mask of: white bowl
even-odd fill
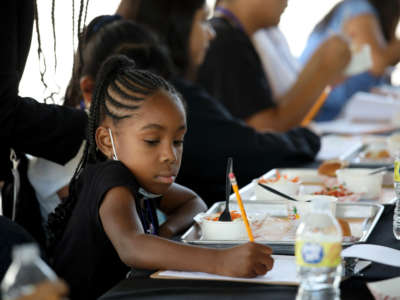
[[[388,150],[390,154],[394,159],[395,155],[400,153],[400,133],[395,133],[387,137],[387,142]]]
[[[381,173],[371,175],[367,175],[372,171],[371,169],[355,168],[348,168],[344,169],[340,169],[335,172],[337,176],[339,184],[344,184],[345,188],[354,193],[358,193],[362,195],[361,198],[370,200],[371,199],[375,199],[379,197],[381,193],[382,188],[383,174]]]
[[[205,213],[200,213],[193,218],[199,225],[201,229],[202,235],[201,239],[206,240],[248,240],[247,231],[243,219],[237,219],[233,221],[228,222],[216,221],[206,219],[212,215]]]
[[[263,185],[267,185],[283,193],[295,198],[298,195],[300,187],[300,182],[293,182],[289,180],[285,179],[280,179],[278,182],[263,183]],[[281,202],[282,201],[287,201],[286,199],[269,191],[258,185],[258,178],[255,183],[255,192],[256,200],[265,200]]]
[[[296,198],[299,200],[296,204],[297,209],[300,219],[303,218],[311,211],[312,207],[312,202],[305,202],[308,200],[321,199],[321,198],[330,200],[331,202],[330,208],[331,208],[332,215],[335,216],[336,214],[336,210],[337,198],[333,196],[321,195],[301,195]]]

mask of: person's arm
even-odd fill
[[[136,209],[135,200],[127,187],[115,187],[108,191],[100,207],[100,218],[106,233],[116,250],[122,262],[131,267],[149,269],[170,269],[188,271],[197,271],[229,276],[249,277],[264,274],[273,267],[273,261],[270,248],[256,243],[250,243],[227,249],[215,249],[198,247],[182,244],[151,235],[144,234]]]
[[[341,76],[350,59],[350,50],[346,41],[338,36],[333,36],[327,40],[318,48],[299,74],[297,79],[293,86],[284,94],[278,100],[279,105],[272,109],[266,109],[259,112],[246,119],[246,123],[250,126],[261,132],[268,128],[272,128],[279,131],[285,131],[300,124],[307,113],[323,91],[326,86],[338,80]]]
[[[193,217],[197,214],[206,210],[207,207],[203,200],[195,193],[191,190],[178,184],[172,184],[168,191],[164,194],[160,203],[160,208],[167,216],[166,222],[161,225],[159,231],[160,236],[167,238],[173,237],[174,236],[186,229],[193,223]]]
[[[116,14],[120,15],[121,16],[125,19],[128,19],[135,20],[136,16],[136,13],[139,7],[140,3],[140,1],[134,0],[121,0],[116,12]]]
[[[370,45],[373,65],[370,71],[375,75],[382,75],[387,67],[396,63],[400,60],[400,40],[395,38],[387,43],[384,38],[379,22],[375,16],[371,14],[363,14],[350,19],[344,23],[343,30],[346,35],[349,36],[356,49],[366,44]]]

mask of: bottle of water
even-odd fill
[[[12,254],[13,260],[5,275],[1,284],[1,288],[3,300],[13,300],[25,295],[29,295],[33,293],[37,284],[47,281],[53,281],[57,280],[57,276],[47,264],[41,259],[37,245],[33,244],[25,244],[14,247]]]
[[[317,198],[312,201],[312,210],[303,220],[299,226],[296,233],[295,256],[296,254],[297,273],[300,280],[300,284],[296,300],[315,299],[323,299],[336,300],[340,299],[340,292],[339,287],[342,270],[341,261],[341,253],[342,231],[336,219],[332,214],[330,206],[330,200],[321,198]]]
[[[394,187],[396,199],[393,218],[393,231],[394,235],[397,240],[400,240],[400,154],[399,151],[395,157],[394,166]]]

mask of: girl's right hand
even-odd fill
[[[274,262],[273,258],[271,257],[272,249],[264,245],[259,244],[252,242],[250,242],[245,244],[222,250],[217,260],[216,273],[219,275],[235,277],[253,277],[266,274],[270,270],[272,269]]]

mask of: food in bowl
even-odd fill
[[[323,187],[323,189],[319,191],[314,192],[314,195],[322,195],[333,196],[337,198],[339,203],[340,202],[353,202],[359,200],[360,196],[360,194],[356,194],[352,192],[347,189],[341,184],[337,185],[334,185],[330,187],[328,186]]]
[[[248,240],[247,231],[244,222],[239,213],[235,211],[231,211],[232,221],[218,221],[219,217],[221,213],[208,214],[206,213],[201,213],[195,216],[194,219],[200,226],[203,240]],[[249,216],[249,222],[251,220]]]
[[[340,169],[336,171],[337,176],[339,184],[344,185],[346,189],[354,193],[361,194],[361,198],[369,200],[378,198],[380,196],[382,188],[383,174],[379,173],[370,175],[368,174],[373,170],[362,168],[348,168],[344,169]]]
[[[331,177],[335,177],[336,175],[336,170],[346,167],[348,164],[348,162],[340,160],[328,160],[326,161],[325,161],[319,166],[318,171],[319,174]]]
[[[277,169],[275,176],[271,178],[261,178],[255,181],[256,183],[260,183],[271,187],[281,192],[290,196],[295,197],[298,195],[300,187],[300,181],[298,176],[294,177],[290,177],[285,174],[281,175]],[[255,183],[255,192],[256,200],[284,201],[286,201],[286,199],[267,190]]]
[[[390,154],[387,149],[383,149],[379,150],[370,150],[365,152],[364,154],[364,158],[372,160],[380,160],[390,158]]]

